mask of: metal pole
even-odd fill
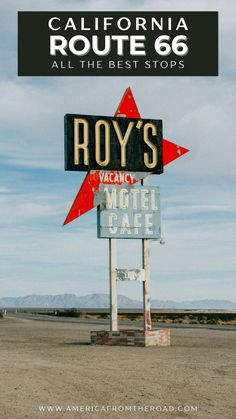
[[[151,330],[151,310],[150,289],[150,239],[142,239],[142,266],[145,271],[145,279],[143,282],[143,303],[144,323],[144,330]],[[142,187],[144,185],[144,181],[142,178],[141,183]]]
[[[143,301],[144,321],[144,330],[151,330],[151,321],[150,290],[150,239],[142,239],[142,250],[143,268],[145,271],[145,281],[143,281]]]
[[[118,329],[118,320],[117,299],[117,274],[116,270],[117,264],[117,243],[116,239],[110,238],[109,241],[109,271],[110,293],[110,331],[117,331]]]

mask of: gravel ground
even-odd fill
[[[89,331],[105,328],[101,325],[49,322],[12,318],[0,319],[0,419],[21,419],[108,418],[164,418],[236,419],[236,331],[230,331],[199,329],[171,329],[172,346],[167,348],[150,347],[146,348],[89,346]]]

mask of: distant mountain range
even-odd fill
[[[109,307],[109,294],[92,294],[79,297],[74,294],[61,294],[59,295],[30,295],[22,297],[12,297],[0,298],[0,307],[5,308],[9,307],[28,308],[32,307],[36,308],[105,308]],[[207,300],[186,301],[178,302],[169,300],[165,301],[157,300],[153,299],[151,303],[152,308],[175,309],[215,309],[236,310],[236,303],[225,300]],[[123,295],[118,295],[118,307],[123,308],[142,308],[142,302],[140,301],[131,299]]]

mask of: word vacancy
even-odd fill
[[[132,31],[142,33],[146,31],[154,31],[158,33],[158,36],[154,38],[154,49],[157,54],[161,56],[167,56],[172,53],[178,56],[185,56],[189,49],[186,43],[188,37],[184,34],[178,34],[179,31],[188,31],[188,27],[183,17],[174,18],[172,17],[161,18],[150,17],[149,19],[142,17],[136,17],[132,19],[125,16],[116,19],[112,16],[94,17],[92,24],[87,22],[85,17],[81,17],[76,20],[71,17],[65,19],[55,16],[49,18],[48,25],[49,29],[54,32],[60,31],[60,34],[50,35],[50,55],[55,56],[59,54],[66,56],[70,53],[76,56],[86,56],[91,50],[98,56],[107,56],[111,51],[115,53],[119,56],[123,56],[129,47],[130,56],[145,56],[146,52],[145,48],[146,36],[143,34],[133,34]],[[167,34],[163,34],[159,35],[159,32],[163,33],[163,31],[175,31],[178,35],[172,37]],[[109,35],[95,35],[91,33],[100,31],[109,32]],[[70,37],[71,32],[80,32]],[[62,31],[67,33],[67,36],[61,35]],[[117,36],[118,30],[122,33]],[[123,34],[128,31],[130,34]],[[110,34],[113,30],[115,34]],[[87,31],[87,34],[81,34]]]

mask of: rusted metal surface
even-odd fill
[[[143,269],[117,269],[117,281],[144,281],[145,279],[145,273]]]
[[[117,276],[117,269],[116,271],[117,263],[117,246],[116,239],[109,239],[109,269],[110,291],[110,330],[113,331],[117,331],[118,329],[118,316],[117,295],[117,284],[116,280]]]
[[[143,268],[145,271],[145,280],[143,283],[143,300],[144,320],[144,330],[151,330],[151,310],[150,289],[150,240],[146,239],[142,239],[142,252],[143,264]]]

